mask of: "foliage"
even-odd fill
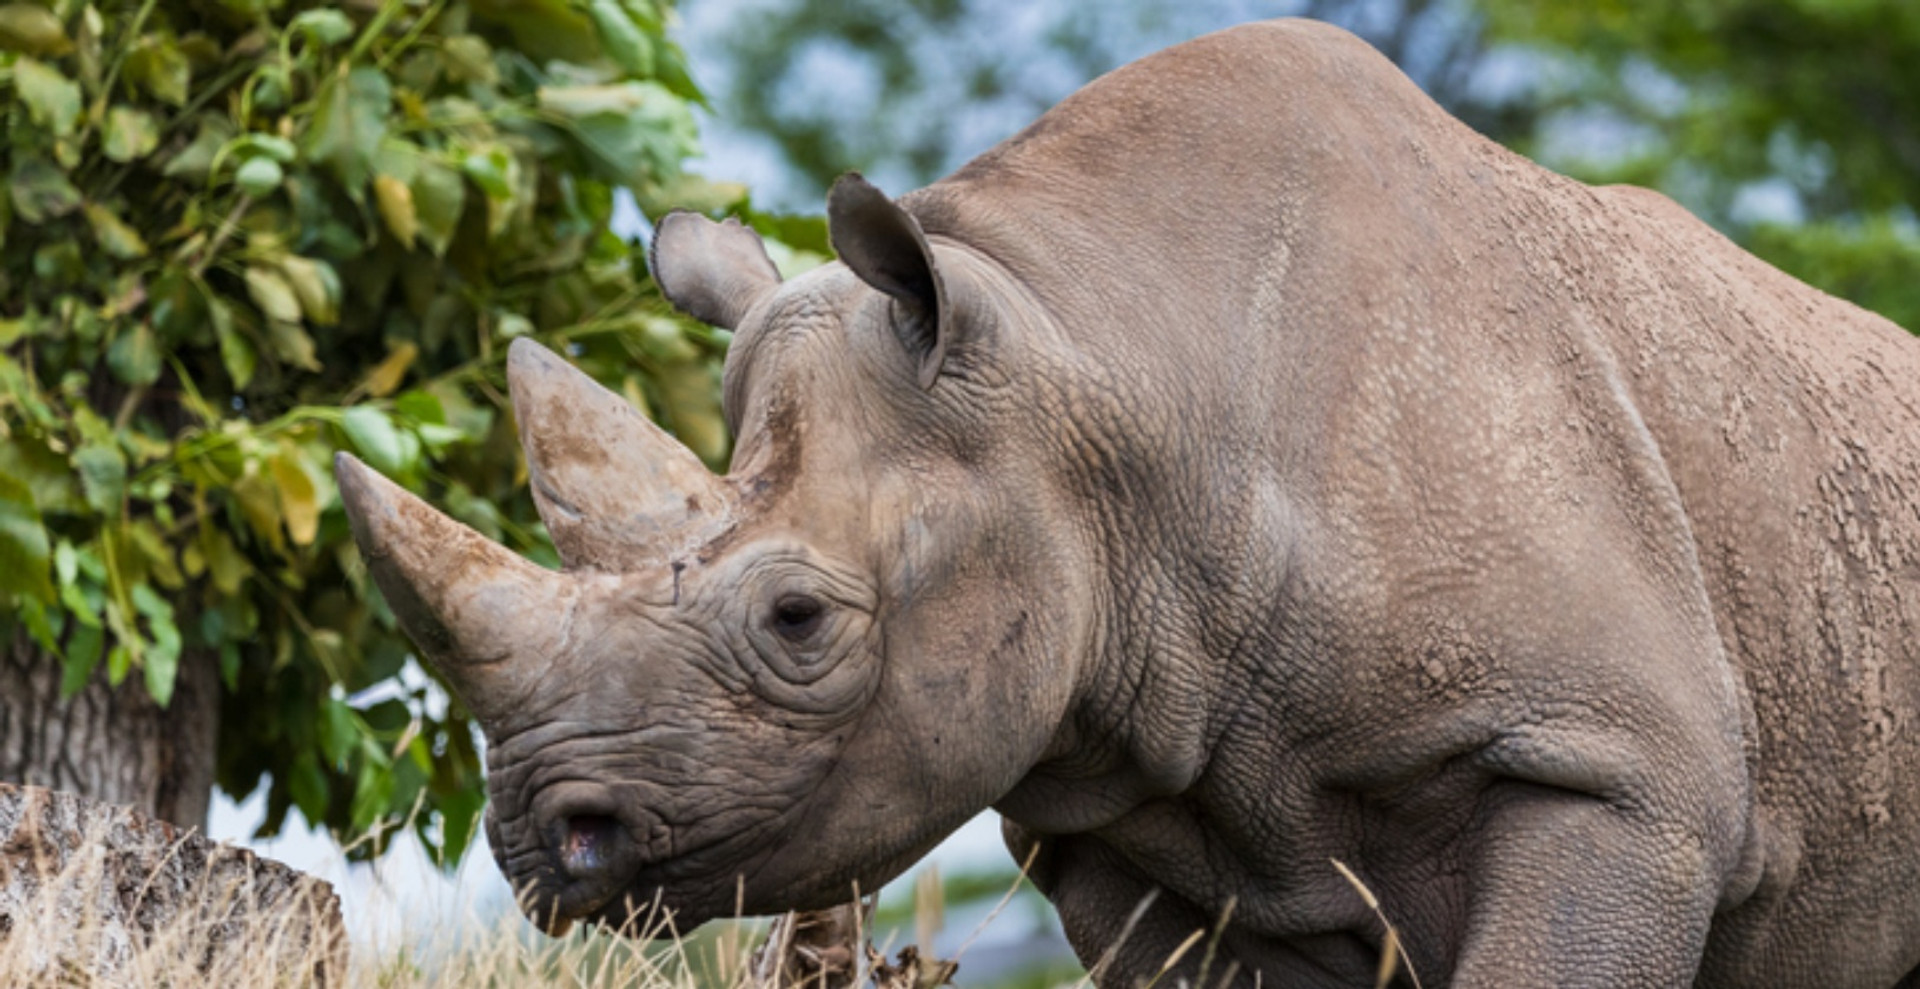
[[[679,194],[722,207],[738,195],[680,174],[695,139],[689,104],[700,99],[654,0],[364,0],[337,7],[295,0],[16,0],[0,8],[0,482],[0,622],[19,621],[64,666],[69,693],[100,674],[116,684],[134,675],[165,705],[183,662],[215,662],[226,689],[217,779],[238,797],[269,781],[267,834],[295,807],[311,822],[351,834],[379,828],[424,801],[415,829],[429,846],[457,860],[484,796],[467,714],[435,703],[355,551],[330,475],[333,450],[347,448],[490,536],[552,561],[528,498],[501,387],[505,342],[529,334],[569,353],[716,463],[727,451],[713,383],[725,336],[672,317],[645,282],[635,249],[608,231],[617,186],[633,187],[652,205]]]
[[[1920,7],[1906,0],[1702,0],[1684,4],[1602,3],[1548,5],[1516,0],[1479,0],[1497,37],[1548,51],[1560,70],[1561,84],[1546,96],[1557,119],[1585,121],[1588,132],[1609,136],[1557,151],[1551,139],[1536,140],[1526,149],[1586,179],[1631,181],[1662,188],[1775,264],[1920,332],[1920,227],[1913,209],[1920,197]],[[1754,207],[1764,193],[1780,204],[1769,211]]]

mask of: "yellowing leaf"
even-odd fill
[[[278,489],[281,512],[288,534],[296,545],[310,545],[317,535],[320,510],[316,485],[306,470],[296,447],[284,443],[269,462],[269,468]]]
[[[242,515],[252,530],[276,549],[284,549],[285,542],[282,533],[281,511],[276,487],[258,474],[248,474],[231,485],[230,490],[238,502]],[[211,557],[208,563],[218,566]]]
[[[341,285],[334,268],[326,262],[298,256],[287,256],[279,260],[280,269],[292,287],[308,320],[316,325],[329,326],[338,322]]]
[[[378,398],[391,394],[402,382],[405,374],[418,355],[418,347],[410,342],[403,342],[392,350],[385,359],[368,373],[363,386],[369,395]]]
[[[72,45],[57,16],[51,11],[40,5],[22,2],[0,5],[0,49],[38,56],[59,56],[71,51]]]
[[[269,319],[285,322],[298,323],[302,316],[301,302],[293,287],[282,274],[264,266],[254,265],[246,269],[245,280],[249,295],[255,303]]]
[[[192,74],[191,64],[185,53],[172,40],[162,37],[149,37],[127,55],[122,72],[127,80],[145,89],[164,102],[180,107],[186,104]]]
[[[13,85],[20,98],[26,105],[33,122],[50,130],[56,137],[66,137],[73,133],[82,109],[82,98],[79,86],[56,69],[30,58],[20,58],[13,64]]]
[[[111,256],[125,260],[129,260],[146,256],[149,251],[148,245],[135,229],[125,223],[111,209],[90,202],[84,206],[84,214],[92,230],[97,243]]]
[[[374,187],[378,208],[387,227],[402,244],[409,249],[414,247],[418,226],[418,219],[414,205],[412,192],[407,184],[392,176],[383,174],[374,178]]]

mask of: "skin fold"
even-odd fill
[[[1131,985],[1233,905],[1208,979],[1274,986],[1371,986],[1386,928],[1331,861],[1367,884],[1425,986],[1891,987],[1916,983],[1920,941],[1920,344],[1894,325],[1772,270],[1653,192],[1585,186],[1539,169],[1455,122],[1363,42],[1327,25],[1278,20],[1199,38],[1108,74],[949,178],[895,201],[851,175],[827,206],[838,261],[783,283],[748,228],[675,213],[659,224],[652,269],[665,296],[695,317],[736,331],[724,382],[737,453],[723,477],[549,351],[516,340],[508,367],[532,488],[566,569],[528,565],[343,456],[339,483],[369,568],[399,619],[480,720],[489,740],[489,834],[502,867],[547,929],[672,910],[679,930],[717,916],[827,907],[889,880],[974,813],[991,806],[1102,984]]]

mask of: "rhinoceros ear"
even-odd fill
[[[940,373],[952,327],[946,290],[929,243],[917,220],[857,173],[846,173],[835,183],[828,196],[829,233],[832,245],[842,262],[870,286],[907,306],[908,319],[894,321],[894,331],[917,364],[917,378],[922,388],[931,388]]]
[[[649,267],[664,296],[678,309],[708,324],[731,330],[736,329],[752,305],[779,285],[781,278],[757,234],[732,217],[719,224],[693,212],[671,212],[658,223],[649,252]]]

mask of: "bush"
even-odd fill
[[[713,384],[725,336],[672,317],[645,281],[635,248],[608,232],[617,187],[633,187],[650,206],[677,196],[716,208],[739,196],[679,175],[695,139],[689,103],[699,98],[653,0],[363,0],[336,7],[281,0],[65,0],[0,4],[0,176],[0,604],[64,670],[69,693],[104,666],[113,684],[138,673],[157,702],[168,702],[182,657],[215,656],[226,690],[217,781],[236,796],[270,780],[268,834],[296,807],[313,823],[357,835],[425,804],[416,829],[430,846],[457,860],[484,796],[466,713],[436,709],[389,614],[365,579],[331,480],[330,455],[345,447],[489,535],[551,560],[530,504],[502,393],[501,364],[509,337],[531,334],[565,351],[716,463],[727,452]]]

